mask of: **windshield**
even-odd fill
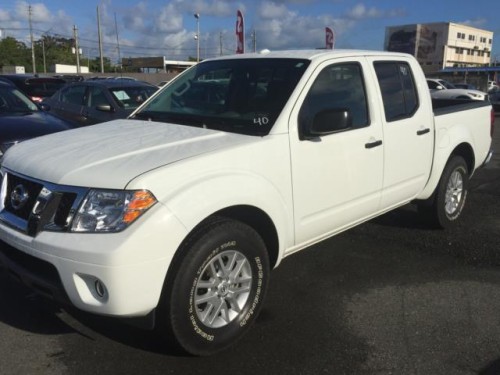
[[[0,86],[0,114],[7,114],[15,112],[31,112],[38,111],[38,107],[30,100],[26,96],[16,89],[10,87],[6,87]]]
[[[157,87],[144,85],[145,86],[121,87],[111,88],[110,91],[119,106],[125,109],[135,109],[137,108],[158,89]]]
[[[134,117],[191,126],[197,126],[251,135],[265,135],[269,133],[274,123],[308,65],[310,61],[301,59],[235,59],[207,61],[199,64],[190,69],[177,78],[141,109]]]

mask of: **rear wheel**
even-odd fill
[[[209,355],[224,349],[240,339],[255,320],[261,308],[268,282],[270,270],[266,247],[260,236],[250,227],[240,222],[223,219],[219,219],[204,226],[194,233],[181,250],[181,256],[174,264],[173,274],[165,285],[159,316],[163,321],[162,328],[168,333],[173,335],[177,344],[188,353],[195,355]]]
[[[419,211],[425,215],[430,220],[432,224],[442,228],[447,228],[452,226],[460,216],[464,207],[468,191],[469,177],[467,164],[463,158],[459,156],[453,156],[448,162],[444,170],[437,188],[431,201],[426,201],[419,203]]]

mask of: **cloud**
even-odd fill
[[[466,20],[458,23],[464,24],[475,27],[479,28],[483,28],[487,23],[488,21],[484,18],[478,18],[471,20]]]

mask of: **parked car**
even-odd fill
[[[427,78],[427,85],[431,92],[431,97],[435,99],[470,99],[483,101],[484,100],[488,100],[488,94],[484,92],[476,90],[470,89],[464,89],[458,88],[454,85],[446,80],[440,79],[435,79]]]
[[[59,89],[66,85],[66,81],[62,79],[54,77],[39,77],[34,75],[24,74],[13,74],[9,75],[1,75],[0,80],[14,84],[14,85],[34,102],[39,103],[51,96]]]
[[[125,118],[130,114],[159,88],[155,86],[144,82],[123,80],[109,80],[92,80],[70,84],[57,92],[50,98],[44,100],[44,104],[48,106],[49,111],[60,117],[73,122],[81,126],[94,124],[106,121]]]
[[[71,124],[52,115],[40,109],[38,105],[34,103],[13,85],[6,82],[0,81],[0,161],[8,148],[22,141],[43,135],[65,130],[72,128]]]

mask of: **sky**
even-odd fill
[[[197,55],[197,25],[200,31],[200,55],[201,59],[234,53],[236,49],[235,27],[237,9],[243,13],[245,24],[246,52],[254,50],[253,34],[257,50],[266,49],[274,50],[320,48],[325,46],[325,26],[335,30],[335,48],[382,50],[384,46],[385,27],[418,23],[451,22],[464,24],[494,32],[492,58],[500,61],[500,1],[492,0],[440,0],[399,1],[393,0],[363,0],[359,1],[337,0],[241,0],[103,0],[99,1],[79,0],[50,0],[29,2],[13,0],[0,0],[0,27],[1,37],[12,36],[29,44],[29,9],[31,5],[31,20],[34,39],[38,40],[44,35],[72,38],[76,25],[80,47],[84,56],[97,57],[98,53],[97,8],[99,8],[104,54],[118,64],[119,58],[164,56],[169,60],[183,60]],[[198,20],[193,14],[199,14]]]

